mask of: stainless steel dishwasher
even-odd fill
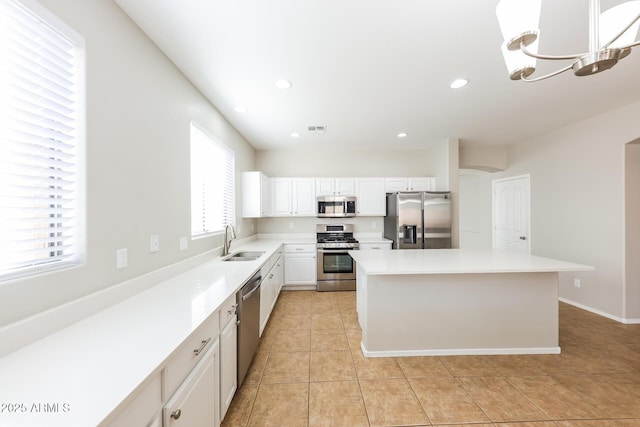
[[[261,272],[259,269],[241,289],[237,294],[238,335],[237,350],[237,354],[238,360],[237,367],[238,389],[242,383],[257,349],[259,338],[260,308],[260,296]]]

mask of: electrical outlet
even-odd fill
[[[377,225],[375,221],[373,221],[372,224],[372,228],[374,228],[375,229]]]
[[[182,251],[186,250],[188,247],[188,238],[185,236],[179,238],[179,250]]]
[[[294,224],[293,222],[289,222],[289,229],[294,229]]]
[[[574,287],[579,288],[581,287],[581,283],[580,279],[576,278],[574,278]]]
[[[118,269],[122,269],[127,267],[128,265],[128,252],[127,248],[121,248],[123,249],[118,249],[116,252],[116,268]]]
[[[150,238],[150,251],[151,253],[158,252],[159,250],[159,235],[151,235]]]

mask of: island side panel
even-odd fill
[[[560,352],[558,334],[558,272],[538,273],[437,274],[433,275],[369,275],[358,289],[358,307],[363,333],[362,347],[366,355],[372,357],[421,355],[490,354],[552,354]]]

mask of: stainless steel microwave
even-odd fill
[[[329,218],[333,218],[356,217],[356,196],[326,196],[317,198],[317,217]]]

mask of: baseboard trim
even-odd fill
[[[601,316],[624,324],[640,324],[640,319],[635,319],[633,318],[629,319],[617,316],[612,315],[603,311],[587,306],[565,298],[560,297],[559,299],[560,301],[584,310]]]
[[[447,356],[470,355],[503,355],[548,354],[560,354],[561,350],[559,346],[555,347],[529,348],[484,348],[462,349],[436,349],[414,350],[380,351],[368,351],[361,341],[361,349],[365,357],[373,358],[386,357],[400,357],[423,356]]]
[[[283,285],[281,290],[292,291],[298,291],[302,290],[309,291],[313,291],[317,290],[317,285]]]

